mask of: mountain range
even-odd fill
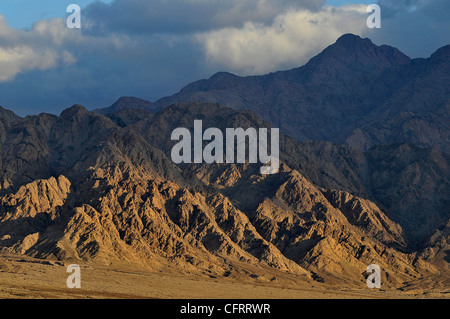
[[[163,98],[154,103],[132,98],[122,98],[109,108],[98,110],[103,113],[110,113],[118,110],[126,105],[146,109],[153,113],[173,104],[181,102],[196,102],[215,103],[240,110],[250,110],[263,119],[270,122],[284,133],[301,141],[310,140],[318,140],[348,145],[365,151],[376,145],[410,142],[422,147],[432,147],[450,153],[449,119],[450,103],[450,44],[441,48],[428,58],[411,59],[397,49],[386,45],[378,46],[372,43],[370,39],[363,39],[356,35],[346,34],[303,66],[292,70],[275,72],[266,75],[242,77],[224,72],[217,73],[209,79],[195,82],[188,85],[175,95]]]
[[[218,73],[209,79],[192,83],[176,94],[153,103],[133,97],[123,97],[108,108],[89,111],[78,104],[68,108],[58,116],[46,113],[22,118],[0,107],[0,250],[4,253],[59,260],[108,262],[122,260],[158,270],[173,264],[184,272],[199,272],[213,276],[247,274],[247,265],[272,269],[319,282],[347,282],[359,285],[365,281],[364,272],[368,265],[375,263],[381,266],[387,286],[402,287],[406,282],[447,274],[449,261],[450,186],[449,159],[449,46],[440,49],[428,59],[411,59],[392,47],[374,45],[370,40],[351,35],[346,35],[302,67],[261,76],[241,77],[227,73]],[[258,164],[173,164],[170,155],[172,147],[171,132],[180,126],[193,130],[194,119],[202,119],[204,127],[280,128],[280,171],[273,175],[260,175]]]

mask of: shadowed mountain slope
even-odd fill
[[[184,102],[200,102],[215,103],[240,110],[250,110],[263,119],[280,128],[283,133],[301,141],[308,140],[318,140],[348,145],[365,151],[376,145],[410,142],[422,147],[433,147],[450,154],[450,86],[450,45],[440,48],[429,58],[411,59],[396,49],[387,45],[377,46],[368,39],[363,39],[356,35],[346,34],[302,67],[290,70],[271,73],[266,75],[242,77],[223,72],[213,75],[210,79],[197,81],[188,85],[178,93],[161,99],[150,105],[137,103],[139,108],[144,107],[153,113],[175,103]],[[100,111],[105,114],[114,112],[118,109],[114,106]],[[128,103],[129,107],[135,107],[136,103]]]

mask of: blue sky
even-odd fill
[[[262,74],[301,66],[345,33],[351,33],[370,38],[376,44],[387,44],[398,48],[411,57],[428,57],[439,48],[450,43],[449,0],[365,0],[356,1],[330,0],[213,0],[203,1],[181,0],[105,0],[101,1],[83,0],[0,0],[0,105],[21,115],[45,112],[58,114],[65,108],[77,103],[91,109],[110,105],[121,96],[135,96],[153,101],[176,92],[192,81],[209,77],[220,70],[242,75]],[[65,24],[67,6],[72,3],[78,4],[82,9],[82,26],[80,30],[68,29]],[[382,9],[382,29],[367,29],[367,4],[378,3]]]
[[[66,13],[66,9],[68,5],[75,3],[82,7],[84,7],[90,3],[96,2],[92,0],[0,0],[0,13],[4,15],[10,25],[16,28],[27,28],[31,27],[32,23],[45,19],[48,19],[58,17],[64,17]],[[113,0],[103,0],[103,2],[109,3]]]

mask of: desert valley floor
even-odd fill
[[[450,298],[450,277],[447,273],[436,277],[425,278],[416,282],[409,282],[399,289],[387,288],[369,290],[361,280],[361,287],[353,286],[343,286],[336,283],[320,283],[267,269],[263,271],[249,266],[240,274],[232,274],[228,277],[207,276],[201,273],[181,274],[172,269],[156,272],[123,264],[100,265],[92,264],[80,264],[82,288],[78,289],[69,289],[66,285],[66,278],[71,274],[66,273],[67,264],[52,261],[32,259],[26,257],[0,256],[0,298],[77,299],[185,299],[327,299],[400,299],[409,298],[422,299],[426,298],[445,299]]]

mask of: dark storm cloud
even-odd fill
[[[116,32],[137,33],[174,33],[179,34],[206,31],[228,27],[241,27],[245,22],[271,23],[276,16],[290,10],[298,9],[319,10],[326,0],[193,0],[154,0],[150,1],[142,0],[116,0],[110,4],[99,2],[94,3],[88,6],[85,11],[90,31],[94,33]]]

